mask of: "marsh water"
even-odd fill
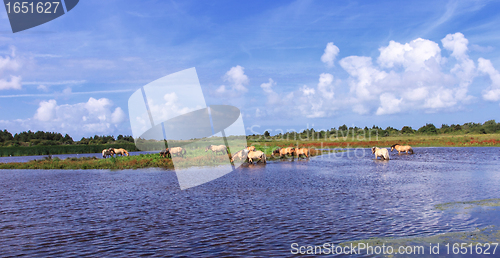
[[[450,202],[500,198],[500,147],[478,148],[415,148],[415,155],[399,155],[392,153],[390,162],[375,161],[371,151],[366,149],[313,157],[308,160],[271,162],[266,165],[245,166],[218,179],[194,188],[180,191],[174,171],[155,169],[145,169],[118,171],[106,170],[0,170],[0,256],[48,256],[53,257],[84,256],[95,257],[152,255],[161,257],[170,256],[226,256],[230,257],[249,256],[291,256],[291,243],[302,245],[320,245],[326,242],[335,243],[372,238],[430,236],[442,233],[465,231],[492,225],[500,225],[497,216],[447,212],[436,209],[434,205]]]

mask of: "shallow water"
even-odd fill
[[[500,148],[415,148],[415,155],[399,155],[392,153],[390,161],[375,161],[369,149],[357,150],[314,157],[308,160],[275,162],[244,167],[223,177],[200,186],[181,191],[174,172],[157,169],[145,169],[118,171],[100,170],[0,170],[0,248],[3,256],[25,255],[30,256],[136,256],[143,255],[170,256],[290,256],[291,244],[320,245],[326,242],[334,243],[378,237],[398,237],[427,236],[448,232],[464,231],[499,223],[496,218],[465,213],[452,213],[435,209],[434,205],[449,202],[500,198]]]

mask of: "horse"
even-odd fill
[[[412,147],[408,145],[402,146],[398,144],[395,144],[391,146],[391,153],[395,148],[398,152],[398,154],[401,154],[401,152],[406,152],[406,154],[409,154],[410,151],[412,155],[413,154],[414,154]]]
[[[273,150],[271,154],[271,156],[275,157],[273,156],[277,155],[280,155],[281,158],[280,151],[281,153],[282,148],[278,148],[274,150]]]
[[[161,157],[165,158],[169,157],[171,158],[170,150],[167,148],[166,149],[161,151],[159,154]]]
[[[117,156],[120,155],[125,156],[129,156],[129,155],[128,151],[122,148],[114,149],[116,148],[109,148],[109,151],[114,152]]]
[[[310,154],[309,149],[305,148],[297,148],[295,151],[298,159],[301,155],[306,156],[304,157],[309,158]]]
[[[217,155],[218,152],[222,152],[220,153],[225,154],[227,153],[227,147],[224,145],[210,145],[206,147],[205,152],[209,151],[207,150],[212,150]]]
[[[184,148],[180,147],[173,147],[175,148],[170,148],[169,150],[171,155],[173,156],[174,155],[184,157],[185,153],[186,155],[186,150]]]
[[[248,155],[249,151],[248,149],[245,149],[241,150],[234,154],[231,159],[231,163],[232,161],[233,163],[235,158],[239,158],[241,160],[246,159]]]
[[[257,162],[257,163],[262,161],[262,162],[266,163],[266,156],[264,152],[260,151],[250,151],[247,156],[249,163],[253,164],[253,160],[256,159],[260,159]]]
[[[295,148],[291,147],[287,147],[289,148],[279,148],[273,151],[271,155],[273,156],[275,155],[279,155],[281,159],[282,158],[287,156],[285,155],[291,155],[293,157],[295,152]]]
[[[388,150],[384,148],[381,149],[377,147],[372,147],[372,154],[375,154],[375,159],[378,159],[378,157],[382,157],[380,158],[384,160],[389,160],[390,158]]]
[[[103,159],[104,158],[106,158],[114,155],[113,151],[111,151],[108,149],[104,149],[102,152]]]
[[[248,151],[255,151],[256,147],[255,149],[255,146],[250,146],[246,148]]]

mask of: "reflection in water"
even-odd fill
[[[354,150],[330,156],[283,162],[270,162],[266,165],[245,165],[215,180],[194,188],[180,191],[175,172],[156,169],[145,169],[118,171],[100,170],[65,171],[59,170],[2,170],[0,174],[0,247],[3,256],[126,256],[152,255],[165,256],[289,256],[291,244],[295,242],[303,245],[330,242],[336,243],[371,238],[430,236],[441,233],[464,231],[494,225],[500,226],[498,216],[488,216],[488,210],[484,210],[479,217],[470,213],[454,213],[436,209],[436,205],[442,203],[500,198],[499,148],[415,148],[415,155],[392,155],[389,162],[375,162],[370,150]]]

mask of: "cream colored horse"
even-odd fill
[[[309,149],[307,148],[299,148],[295,149],[295,151],[298,159],[301,155],[306,156],[304,157],[309,158],[310,154]]]
[[[249,151],[246,149],[242,149],[244,150],[241,150],[234,154],[231,158],[231,162],[234,162],[235,158],[239,158],[239,160],[242,160],[247,158]]]
[[[102,152],[102,154],[103,158],[107,158],[108,157],[113,156],[114,153],[108,149],[104,149]]]
[[[218,151],[219,152],[222,152],[220,153],[225,154],[227,153],[227,147],[224,145],[209,145],[205,150],[206,153],[209,150],[213,151],[217,156]]]
[[[395,144],[391,146],[391,153],[395,148],[398,152],[398,154],[401,154],[401,152],[406,152],[406,154],[409,154],[410,151],[412,155],[413,154],[414,154],[412,147],[408,145],[402,146],[398,144]]]
[[[186,155],[186,150],[184,148],[180,147],[174,147],[169,149],[171,156],[173,157],[174,155],[184,157],[185,153]]]
[[[129,155],[128,151],[122,148],[114,149],[116,148],[109,148],[109,151],[118,156],[119,154],[123,156],[129,156]]]
[[[381,159],[388,160],[390,159],[389,153],[387,149],[383,148],[381,149],[377,147],[372,147],[372,154],[375,154],[375,159],[378,159],[378,157],[381,157]]]
[[[255,159],[259,159],[258,160],[257,162],[261,162],[266,163],[266,154],[261,151],[249,151],[247,158],[248,156],[249,163],[253,164],[253,160]]]
[[[246,148],[248,151],[255,151],[256,147],[255,149],[255,146],[250,146]]]

